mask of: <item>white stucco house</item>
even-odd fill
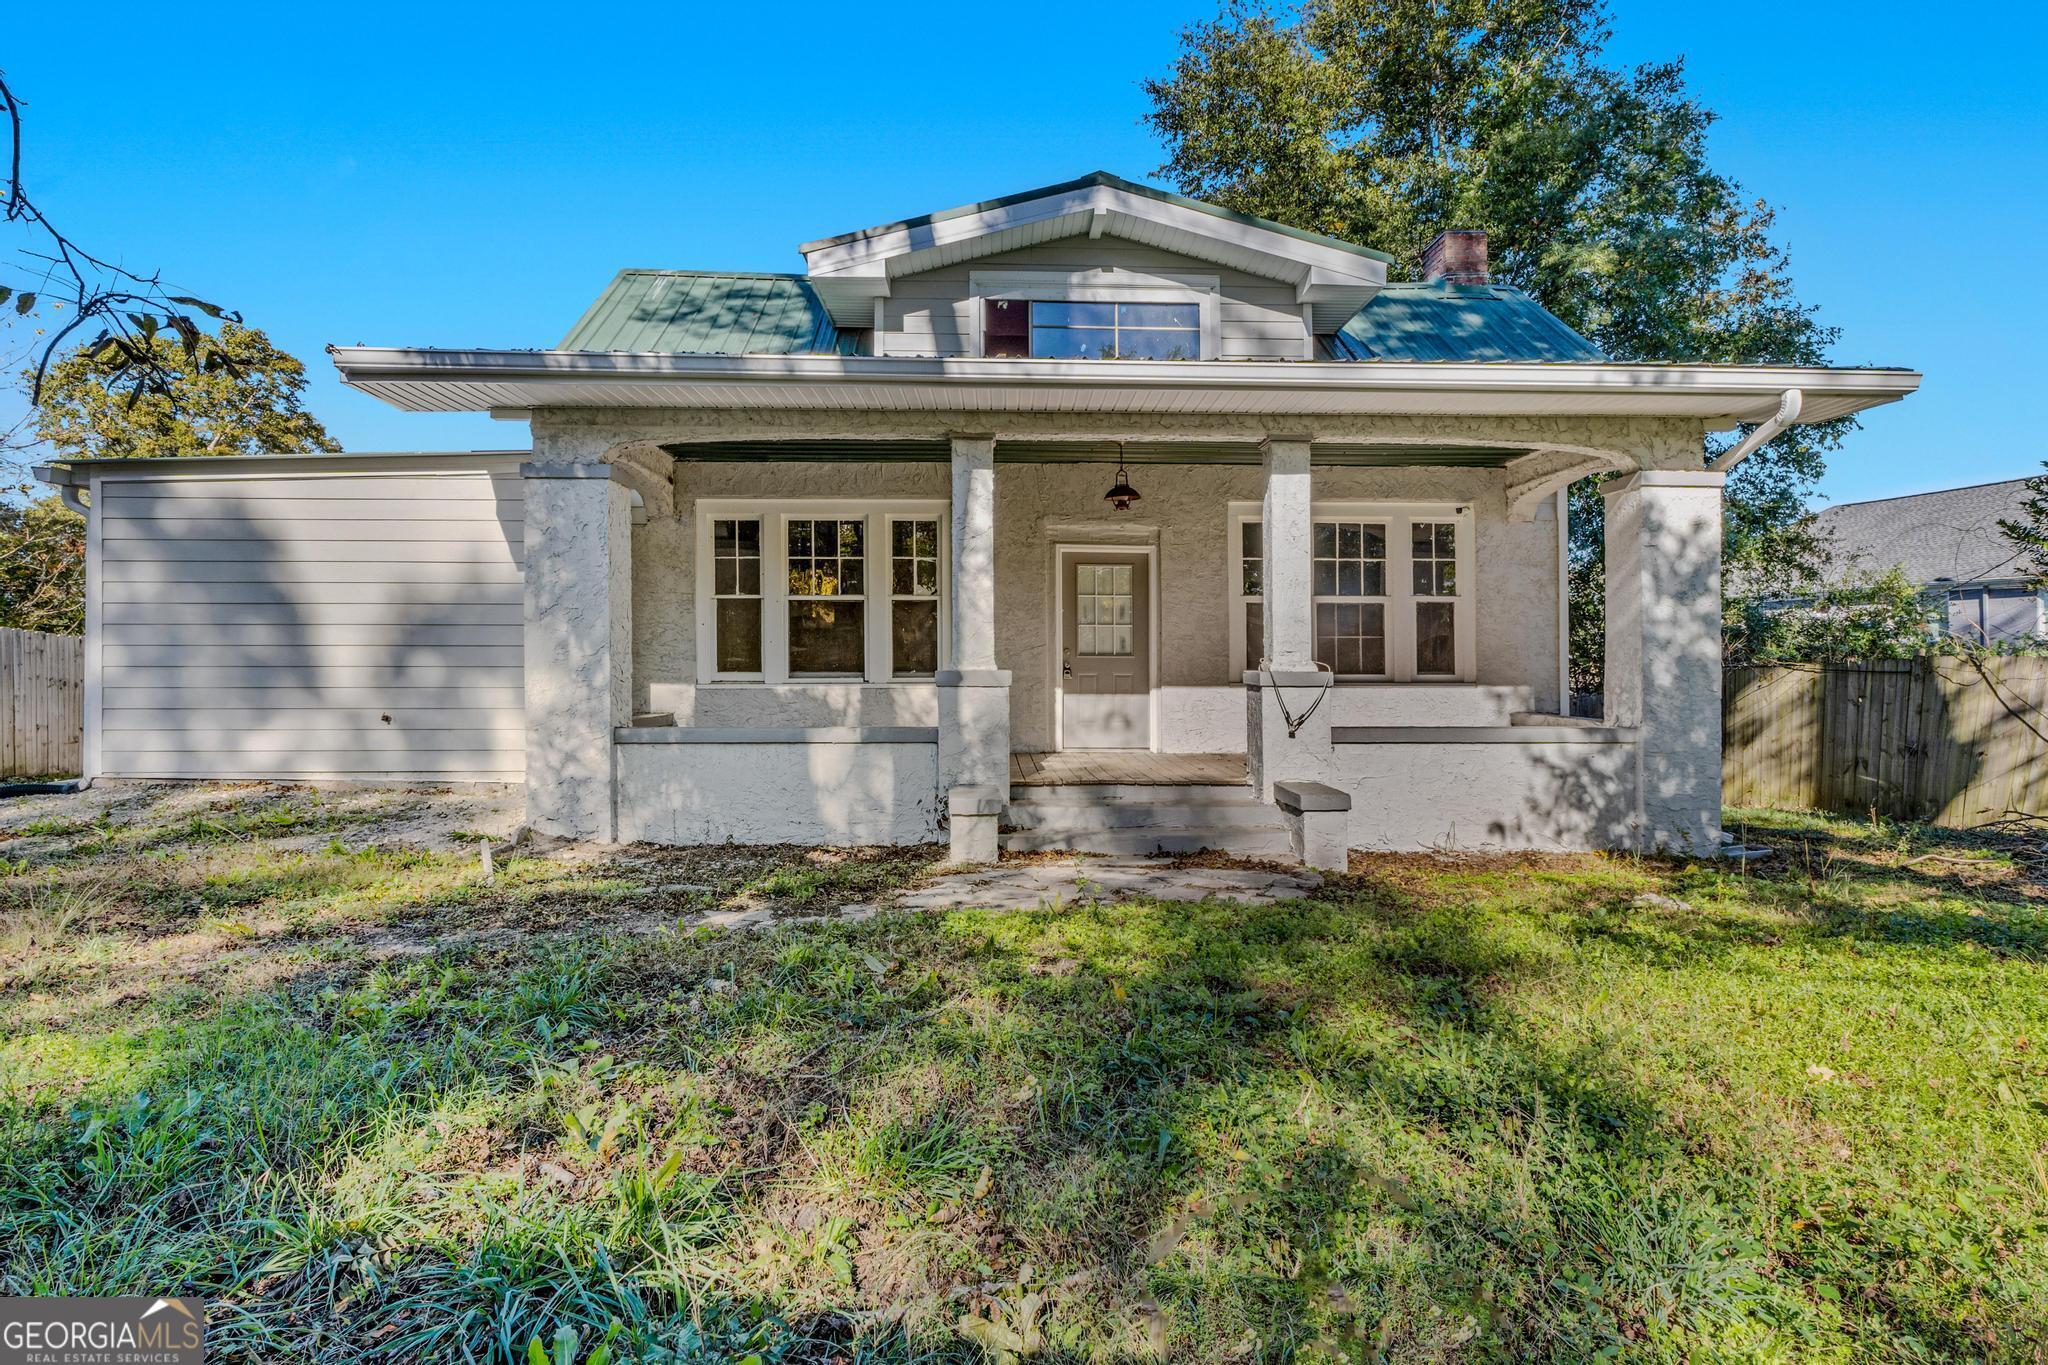
[[[88,776],[523,781],[535,830],[601,841],[856,843],[950,840],[963,860],[1012,847],[1222,848],[1335,862],[1347,847],[1712,847],[1718,838],[1721,484],[1728,465],[1789,421],[1822,421],[1902,398],[1919,383],[1908,370],[1614,364],[1524,293],[1488,283],[1482,234],[1445,233],[1406,283],[1376,251],[1099,175],[804,243],[801,275],[623,270],[551,350],[332,348],[344,381],[408,412],[483,412],[530,428],[530,451],[63,464],[46,473],[89,513]],[[1591,724],[1565,718],[1564,487],[1607,471],[1607,715]],[[1702,438],[1747,424],[1755,437],[1710,467]]]

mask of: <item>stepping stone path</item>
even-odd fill
[[[938,910],[970,907],[1003,910],[1031,910],[1053,905],[1140,899],[1179,901],[1226,899],[1259,906],[1307,895],[1322,886],[1322,878],[1313,872],[1296,870],[1175,866],[1167,859],[1128,857],[1002,863],[950,874],[894,900],[892,908],[903,910]]]

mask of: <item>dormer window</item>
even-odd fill
[[[1199,360],[1203,351],[1199,302],[1102,302],[987,299],[984,337],[987,356],[1069,359]]]

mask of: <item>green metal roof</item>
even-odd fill
[[[564,338],[558,350],[727,355],[857,354],[857,334],[839,331],[805,278],[792,274],[622,270]],[[1601,352],[1521,290],[1503,286],[1394,283],[1385,286],[1338,334],[1321,339],[1321,357],[1328,360],[1601,362]]]
[[[855,353],[854,338],[840,333],[804,277],[789,274],[643,270],[622,270],[563,339],[558,350],[686,354],[772,355]]]
[[[1320,348],[1325,359],[1348,361],[1498,361],[1599,363],[1607,357],[1523,290],[1497,285],[1455,285],[1444,283],[1390,283]]]
[[[1096,186],[1103,186],[1259,228],[1390,264],[1395,258],[1376,250],[1253,215],[1240,213],[1220,206],[1128,180],[1103,170],[1080,178],[804,243],[799,249],[806,252],[910,228],[914,228]]]

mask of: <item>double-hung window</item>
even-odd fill
[[[1470,597],[1472,534],[1469,509],[1338,504],[1317,506],[1312,512],[1309,566],[1311,627],[1314,658],[1341,678],[1363,680],[1470,680],[1476,677]],[[1243,503],[1231,516],[1231,572],[1234,591],[1233,656],[1243,669],[1258,668],[1264,653],[1265,536],[1255,505]]]
[[[702,682],[881,682],[932,678],[938,671],[947,619],[944,591],[944,504],[852,501],[825,505],[792,502],[707,500],[698,507],[698,675]]]

